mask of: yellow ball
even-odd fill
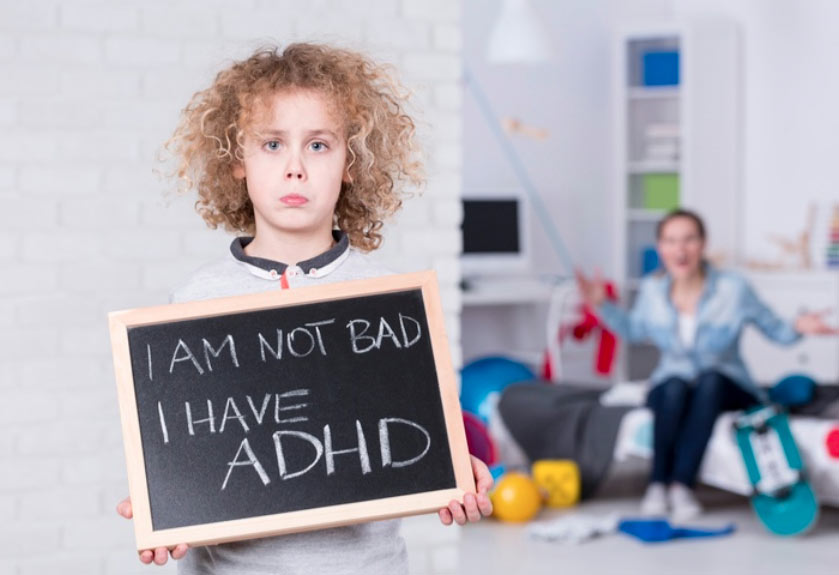
[[[508,472],[500,478],[490,496],[493,507],[493,516],[500,520],[510,522],[525,522],[536,516],[542,507],[542,497],[538,487],[532,479],[524,474],[516,472]]]
[[[581,482],[579,469],[575,462],[568,460],[542,460],[534,462],[532,469],[533,479],[540,489],[547,494],[547,506],[557,508],[568,507],[578,503],[580,496]]]

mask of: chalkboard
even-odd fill
[[[111,333],[138,549],[183,543],[199,544],[278,534],[435,510],[474,489],[435,279],[433,271],[358,281],[110,313]]]

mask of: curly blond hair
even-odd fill
[[[258,120],[268,98],[283,90],[312,90],[324,95],[343,125],[347,151],[346,175],[334,213],[334,225],[347,233],[352,244],[365,252],[380,247],[382,222],[401,207],[404,184],[421,185],[423,176],[415,135],[415,124],[405,111],[406,93],[396,82],[387,67],[375,63],[359,53],[323,45],[294,43],[281,50],[275,46],[263,48],[219,73],[210,87],[195,94],[182,113],[178,127],[164,147],[176,160],[174,174],[178,176],[180,191],[197,191],[196,210],[211,228],[221,227],[232,232],[255,233],[255,218],[244,180],[234,177],[234,167],[244,159],[244,139]]]

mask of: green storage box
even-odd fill
[[[644,202],[644,208],[654,210],[673,210],[679,206],[679,178],[678,174],[672,173],[653,173],[643,175],[642,183]]]

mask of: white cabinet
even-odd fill
[[[839,383],[839,337],[806,337],[793,346],[780,346],[768,340],[755,327],[749,327],[741,340],[741,352],[754,379],[762,384],[771,384],[792,373],[806,374],[823,383]],[[798,272],[747,272],[746,276],[761,299],[783,318],[791,320],[801,312],[810,311],[833,310],[826,320],[836,325],[839,320],[839,271],[802,271]]]

